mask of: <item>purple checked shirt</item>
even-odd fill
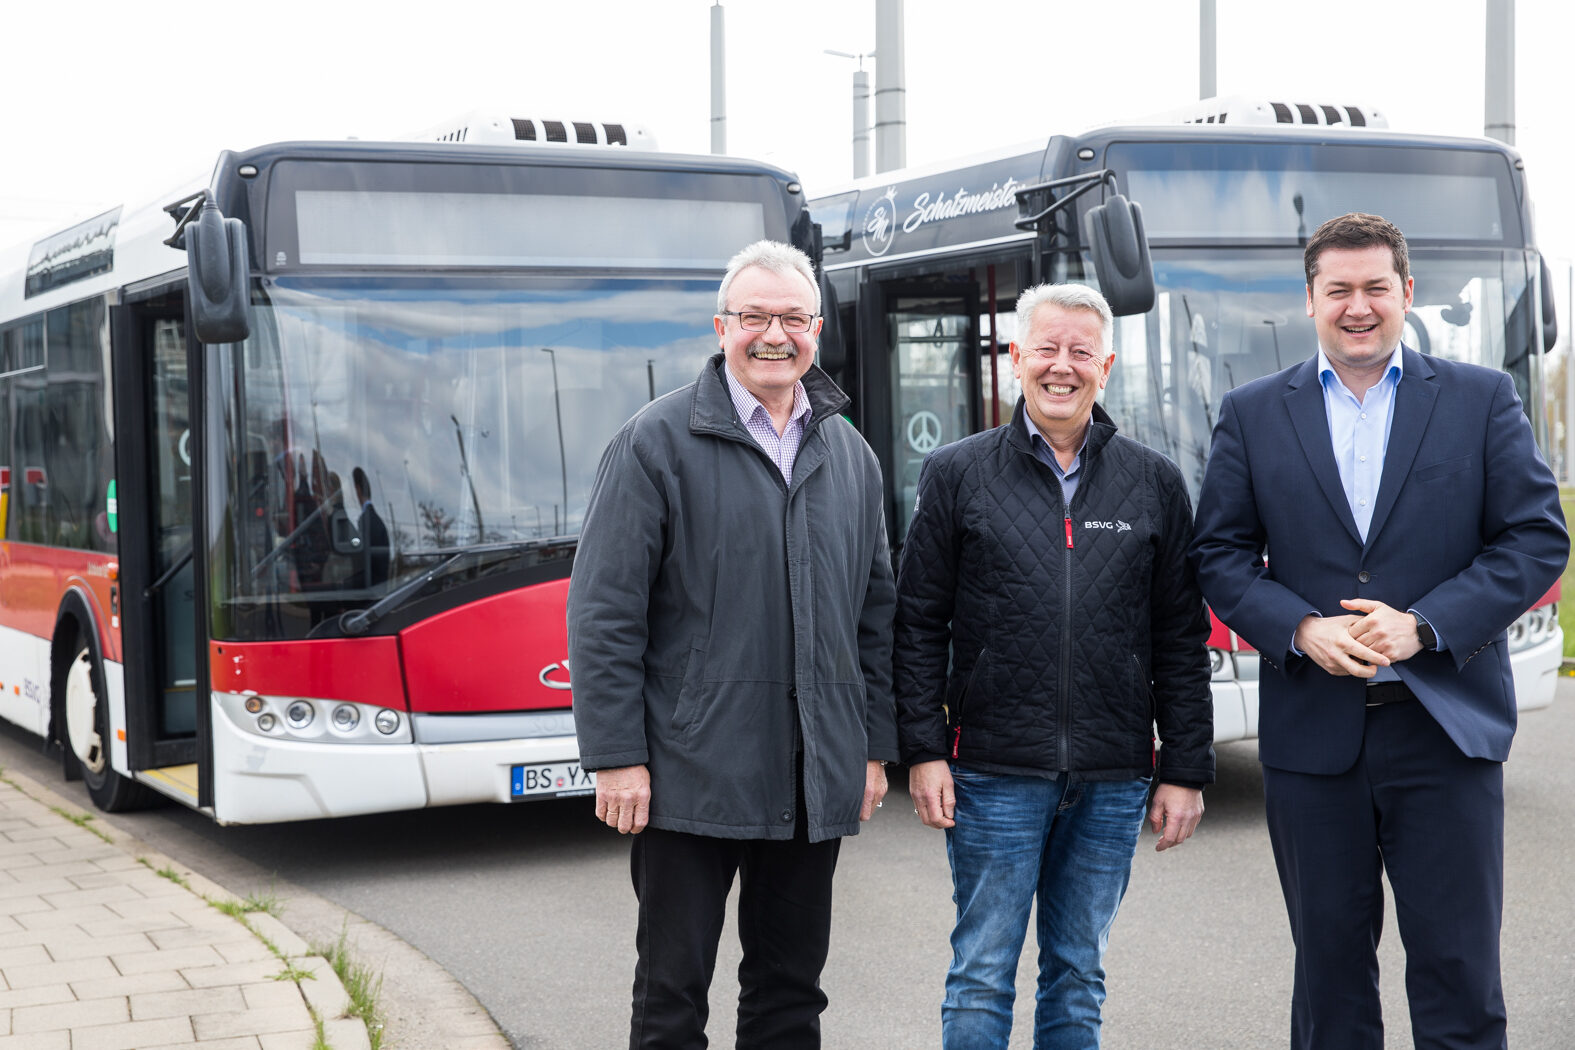
[[[789,420],[780,436],[776,432],[768,410],[738,381],[729,368],[723,365],[732,400],[740,420],[761,447],[778,467],[786,483],[791,484],[793,466],[800,446],[805,426],[811,414],[811,407],[802,383],[795,383],[793,408]]]

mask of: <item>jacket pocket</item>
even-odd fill
[[[963,685],[949,714],[949,723],[954,726],[961,726],[964,708],[969,697],[976,685],[982,670],[985,666],[989,659],[989,650],[986,648],[981,650]]]
[[[1145,671],[1139,656],[1135,653],[1130,653],[1130,661],[1135,678],[1134,685],[1138,695],[1142,698],[1145,710],[1148,716],[1148,721],[1152,723],[1157,713],[1152,681]]]
[[[1413,480],[1421,482],[1443,477],[1460,472],[1469,468],[1475,457],[1468,455],[1434,463],[1415,469],[1411,476]]]
[[[672,728],[680,734],[686,735],[688,731],[699,719],[703,711],[703,694],[704,670],[706,650],[693,645],[690,650],[672,719]]]

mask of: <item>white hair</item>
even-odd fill
[[[814,312],[820,312],[820,292],[811,261],[803,251],[789,244],[768,240],[760,240],[745,247],[731,258],[719,288],[717,303],[718,314],[728,310],[728,296],[732,282],[739,273],[748,267],[758,267],[779,275],[798,274],[806,280],[814,295]]]
[[[1104,296],[1094,288],[1078,283],[1044,284],[1031,287],[1022,292],[1016,304],[1015,327],[1015,340],[1021,348],[1027,342],[1036,312],[1042,306],[1051,305],[1070,310],[1085,310],[1097,314],[1101,323],[1101,359],[1109,355],[1113,348],[1113,314]]]

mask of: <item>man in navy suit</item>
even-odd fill
[[[1375,215],[1351,214],[1324,223],[1306,244],[1307,313],[1314,321],[1320,348],[1317,357],[1234,390],[1223,401],[1200,496],[1192,555],[1205,596],[1221,619],[1262,653],[1259,732],[1268,825],[1296,949],[1291,1034],[1292,1050],[1383,1050],[1376,947],[1382,928],[1382,873],[1388,873],[1407,957],[1406,981],[1417,1048],[1501,1050],[1507,1044],[1499,962],[1503,875],[1503,779],[1517,714],[1505,629],[1551,587],[1566,563],[1569,547],[1555,481],[1541,456],[1508,374],[1421,355],[1400,344],[1413,289],[1405,240],[1397,228]]]

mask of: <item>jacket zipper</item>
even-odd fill
[[[1058,734],[1059,772],[1070,771],[1070,695],[1071,622],[1073,607],[1072,578],[1074,546],[1072,530],[1071,501],[1065,505],[1066,544],[1064,558],[1063,612],[1062,617],[1060,675],[1058,694]],[[1079,485],[1079,493],[1087,480],[1085,464],[1085,475]]]

